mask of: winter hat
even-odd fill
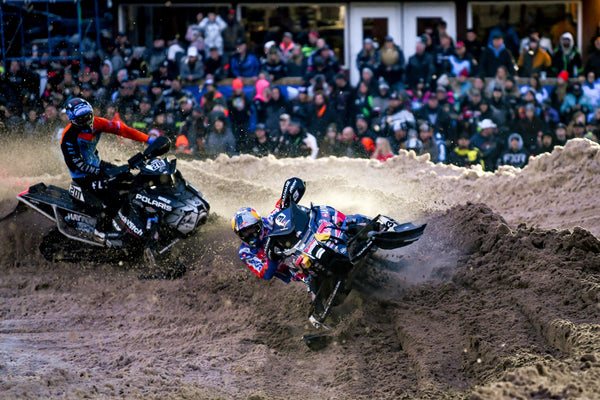
[[[495,128],[498,126],[490,119],[484,119],[479,123],[479,127],[482,129]]]
[[[465,68],[461,70],[459,74],[461,76],[468,77],[469,75],[469,73],[467,69]]]
[[[561,71],[558,75],[558,77],[566,81],[568,81],[569,77],[569,75],[567,71]]]
[[[232,84],[232,88],[234,89],[243,88],[244,86],[244,85],[241,79],[237,78],[233,80]]]
[[[187,51],[188,58],[189,57],[198,57],[198,49],[196,47],[192,46],[190,46]]]

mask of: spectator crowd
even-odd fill
[[[471,28],[460,41],[447,34],[444,21],[418,38],[417,46],[406,53],[389,35],[380,44],[367,37],[360,52],[352,57],[361,78],[354,87],[342,69],[335,50],[315,31],[267,35],[259,48],[250,48],[245,30],[232,10],[224,15],[199,13],[183,38],[154,37],[152,47],[133,47],[124,32],[119,32],[112,44],[100,49],[89,46],[82,61],[75,59],[67,44],[57,54],[35,53],[25,61],[12,60],[0,68],[0,135],[49,136],[58,141],[68,121],[63,106],[70,97],[83,97],[93,105],[98,116],[121,121],[152,136],[167,135],[173,140],[178,154],[196,158],[214,158],[220,154],[289,157],[345,156],[386,160],[403,149],[430,155],[430,160],[462,166],[479,165],[490,172],[502,165],[525,166],[530,156],[548,152],[572,138],[586,138],[598,142],[600,114],[600,35],[590,45],[589,57],[584,61],[574,39],[575,26],[562,20],[548,39],[534,29],[521,39],[503,17],[486,38],[479,38]]]

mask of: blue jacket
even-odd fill
[[[231,75],[235,78],[240,77],[247,78],[254,77],[258,76],[260,65],[258,59],[252,54],[247,54],[245,58],[241,59],[240,53],[236,53],[231,59],[230,63]]]

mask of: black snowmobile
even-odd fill
[[[207,220],[210,207],[208,202],[198,190],[183,178],[176,166],[176,161],[159,158],[170,150],[170,141],[165,137],[159,137],[142,152],[129,159],[127,164],[107,171],[110,181],[120,189],[122,205],[115,215],[105,215],[106,209],[98,199],[82,190],[76,183],[72,182],[68,191],[59,187],[38,183],[18,195],[18,200],[56,223],[56,227],[45,236],[40,246],[41,252],[46,259],[53,261],[103,260],[108,258],[142,260],[151,268],[166,260],[170,249],[177,243],[195,233]]]

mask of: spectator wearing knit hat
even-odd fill
[[[454,53],[448,56],[448,62],[450,66],[449,74],[452,76],[458,76],[462,71],[466,71],[467,75],[475,75],[476,71],[477,61],[473,57],[467,50],[463,42],[459,40],[456,44],[454,48]]]
[[[565,71],[561,71],[558,75],[556,81],[556,85],[552,89],[550,93],[550,104],[553,109],[559,110],[565,99],[568,91],[569,72]]]

